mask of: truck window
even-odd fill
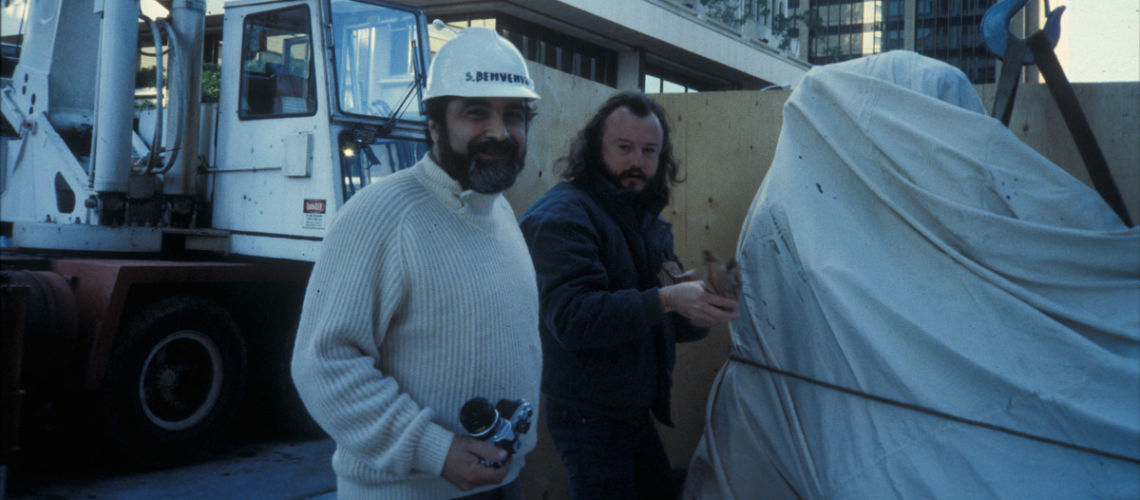
[[[307,115],[316,113],[316,85],[313,68],[309,10],[304,6],[288,8],[250,15],[245,18],[243,28],[239,117],[243,119]]]
[[[380,138],[369,141],[351,132],[344,132],[339,138],[343,192],[345,201],[362,188],[384,176],[412,166],[428,151],[425,142],[390,138]]]
[[[416,15],[412,12],[351,0],[333,0],[331,4],[338,98],[338,106],[342,112],[376,117],[421,120],[419,80],[416,75],[423,73],[424,63],[420,60],[423,48]]]

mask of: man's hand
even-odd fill
[[[456,434],[451,444],[440,476],[455,485],[462,491],[489,484],[498,484],[506,477],[510,468],[505,466],[510,462],[506,451],[490,443],[462,435]],[[502,467],[494,468],[480,464],[480,459],[486,459],[491,462],[503,463]]]
[[[733,300],[716,295],[707,291],[703,281],[688,281],[660,288],[659,292],[665,313],[677,312],[688,319],[697,327],[706,328],[726,323],[739,318],[737,311],[738,303]]]

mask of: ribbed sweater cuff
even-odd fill
[[[440,475],[454,436],[453,433],[434,423],[427,426],[413,458],[413,468],[436,476]]]

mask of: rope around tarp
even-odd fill
[[[1075,450],[1117,460],[1140,464],[1140,459],[1103,450],[1033,434],[977,420],[962,417],[919,405],[899,401],[834,384],[791,372],[746,359],[734,352],[729,356],[729,361],[737,362],[789,378],[881,403],[918,412],[953,421],[1000,432],[1015,436]]]

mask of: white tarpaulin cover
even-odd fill
[[[691,464],[684,498],[1140,498],[1140,229],[1128,229],[1093,191],[1019,141],[1002,123],[985,116],[979,97],[961,72],[938,61],[900,51],[812,69],[786,103],[775,159],[748,213],[737,250],[743,273],[742,319],[731,325],[734,356],[720,371],[709,400],[706,429]]]

